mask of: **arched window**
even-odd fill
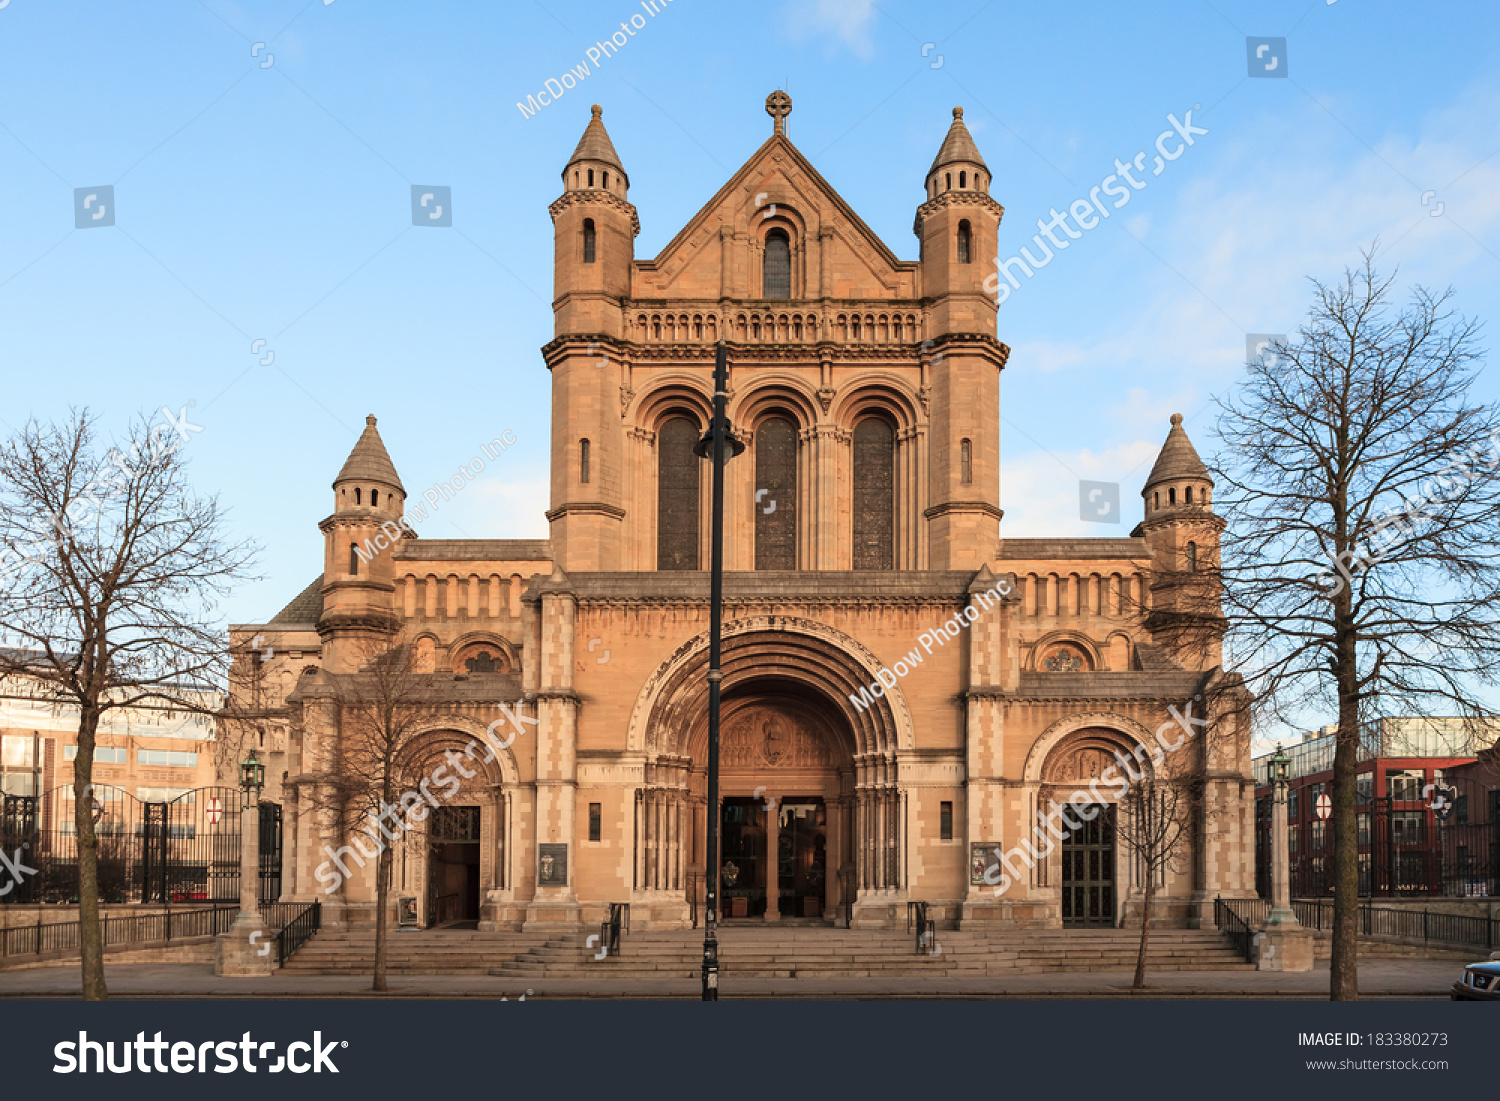
[[[608,190],[608,179],[609,179],[607,171],[602,173],[602,185],[603,189]]]
[[[1187,571],[1196,571],[1198,567],[1198,549],[1196,543],[1191,541],[1186,544],[1185,555]]]
[[[1193,503],[1193,488],[1190,486],[1185,489],[1185,501],[1188,505]]]
[[[378,506],[378,491],[372,489],[371,494],[371,506],[374,507]]]
[[[967,186],[967,175],[966,171],[960,171],[959,185],[960,189],[965,189]]]
[[[1154,491],[1153,496],[1153,509],[1160,509],[1160,500],[1159,491]]]
[[[361,498],[362,489],[356,488],[355,493],[355,499],[356,505],[360,505],[362,503]]]
[[[894,562],[894,509],[895,505],[894,460],[895,435],[893,426],[882,417],[869,417],[857,423],[853,435],[853,565],[855,569],[892,569]]]
[[[969,221],[965,220],[959,223],[957,238],[957,261],[961,264],[969,264],[971,260],[971,230]]]
[[[797,567],[796,528],[797,451],[798,443],[796,425],[785,417],[773,417],[759,426],[755,438],[755,569],[760,570],[793,570]]]
[[[596,231],[593,219],[585,219],[583,229],[583,247],[585,263],[594,263],[596,259]]]
[[[585,438],[580,440],[580,483],[587,485],[590,481],[590,441]]]
[[[658,570],[697,570],[699,566],[699,495],[700,459],[692,452],[700,434],[695,422],[683,417],[676,417],[663,424],[658,437]]]
[[[350,554],[349,567],[349,572],[353,575],[358,576],[358,571],[359,561],[357,544],[351,543],[349,549]]]
[[[1169,487],[1169,505],[1176,505],[1176,492],[1175,487]]]
[[[774,229],[766,236],[763,271],[763,297],[769,299],[789,299],[791,295],[791,263],[789,238],[784,230]]]
[[[589,188],[594,188],[594,170],[590,169],[587,172],[587,183]]]
[[[971,441],[966,438],[961,441],[961,484],[972,484],[972,452]]]
[[[945,173],[945,186],[944,190],[951,190],[952,186],[952,178],[951,173]]]

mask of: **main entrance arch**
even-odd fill
[[[868,707],[854,707],[849,698],[876,680],[879,663],[862,645],[821,623],[781,617],[739,620],[726,629],[721,666],[724,675],[720,755],[721,833],[720,892],[725,919],[832,921],[856,913],[862,904],[889,905],[898,899],[906,877],[906,801],[898,783],[900,753],[912,745],[911,715],[897,689]],[[686,643],[648,681],[631,721],[631,744],[646,754],[646,783],[637,800],[642,823],[636,897],[648,905],[674,898],[700,914],[704,896],[707,807],[707,633]]]

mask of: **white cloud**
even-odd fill
[[[785,17],[791,38],[798,43],[827,36],[846,47],[860,57],[869,58],[875,53],[870,31],[874,13],[873,0],[814,0],[810,4],[803,0],[790,0],[785,8]]]

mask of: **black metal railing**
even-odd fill
[[[935,921],[928,917],[929,904],[924,901],[910,901],[907,905],[907,932],[916,934],[915,947],[916,954],[929,954],[935,944]]]
[[[606,947],[608,955],[617,956],[622,955],[622,935],[629,932],[629,921],[630,905],[626,903],[609,903],[609,918],[601,923],[600,932],[600,943]]]
[[[1366,902],[1356,909],[1356,927],[1359,936],[1381,937],[1432,944],[1493,950],[1500,946],[1500,917],[1446,913],[1438,911],[1373,905]],[[1334,907],[1332,902],[1324,900],[1298,900],[1292,902],[1292,909],[1302,926],[1313,931],[1331,931],[1334,923]],[[1216,899],[1216,925],[1220,907],[1232,911],[1239,920],[1254,929],[1262,928],[1269,914],[1270,902],[1264,899]]]
[[[302,906],[301,911],[286,921],[277,934],[278,956],[279,965],[284,966],[288,958],[293,954],[319,930],[321,921],[321,901],[315,901],[309,905],[299,904],[283,904],[290,906]]]
[[[144,943],[160,943],[190,938],[217,935],[228,930],[239,910],[236,906],[182,910],[165,910],[151,913],[107,916],[101,919],[102,942],[105,947]],[[80,921],[74,921],[42,923],[0,930],[0,957],[80,952]]]
[[[184,903],[207,907],[232,904],[239,898],[243,793],[237,788],[207,787],[178,792],[169,802],[143,802],[122,788],[101,784],[95,786],[91,811],[97,843],[97,882],[100,901],[107,904],[139,902]],[[62,786],[35,796],[6,795],[0,801],[0,850],[22,853],[21,861],[30,871],[0,896],[0,904],[78,903],[79,856],[74,797],[71,786]],[[281,809],[274,803],[259,804],[260,854],[259,899],[273,901],[281,892]]]
[[[1214,918],[1217,928],[1231,939],[1237,949],[1243,956],[1247,962],[1253,962],[1253,941],[1252,930],[1245,920],[1229,905],[1230,901],[1237,903],[1242,900],[1223,900],[1215,897]]]

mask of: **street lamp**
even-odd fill
[[[246,806],[258,806],[258,795],[264,789],[265,767],[258,759],[255,751],[252,747],[247,758],[240,765],[240,787],[246,794]]]
[[[1278,742],[1276,753],[1271,757],[1272,801],[1272,905],[1265,924],[1266,929],[1296,929],[1299,924],[1290,903],[1287,795],[1290,759]]]
[[[697,457],[713,459],[711,541],[710,648],[708,673],[709,701],[707,824],[705,875],[705,932],[702,972],[702,1001],[717,1001],[719,972],[716,933],[718,906],[719,733],[722,674],[720,670],[721,650],[723,559],[724,466],[728,458],[742,454],[746,445],[733,437],[726,412],[727,394],[727,346],[721,340],[716,351],[712,423],[693,450]]]

